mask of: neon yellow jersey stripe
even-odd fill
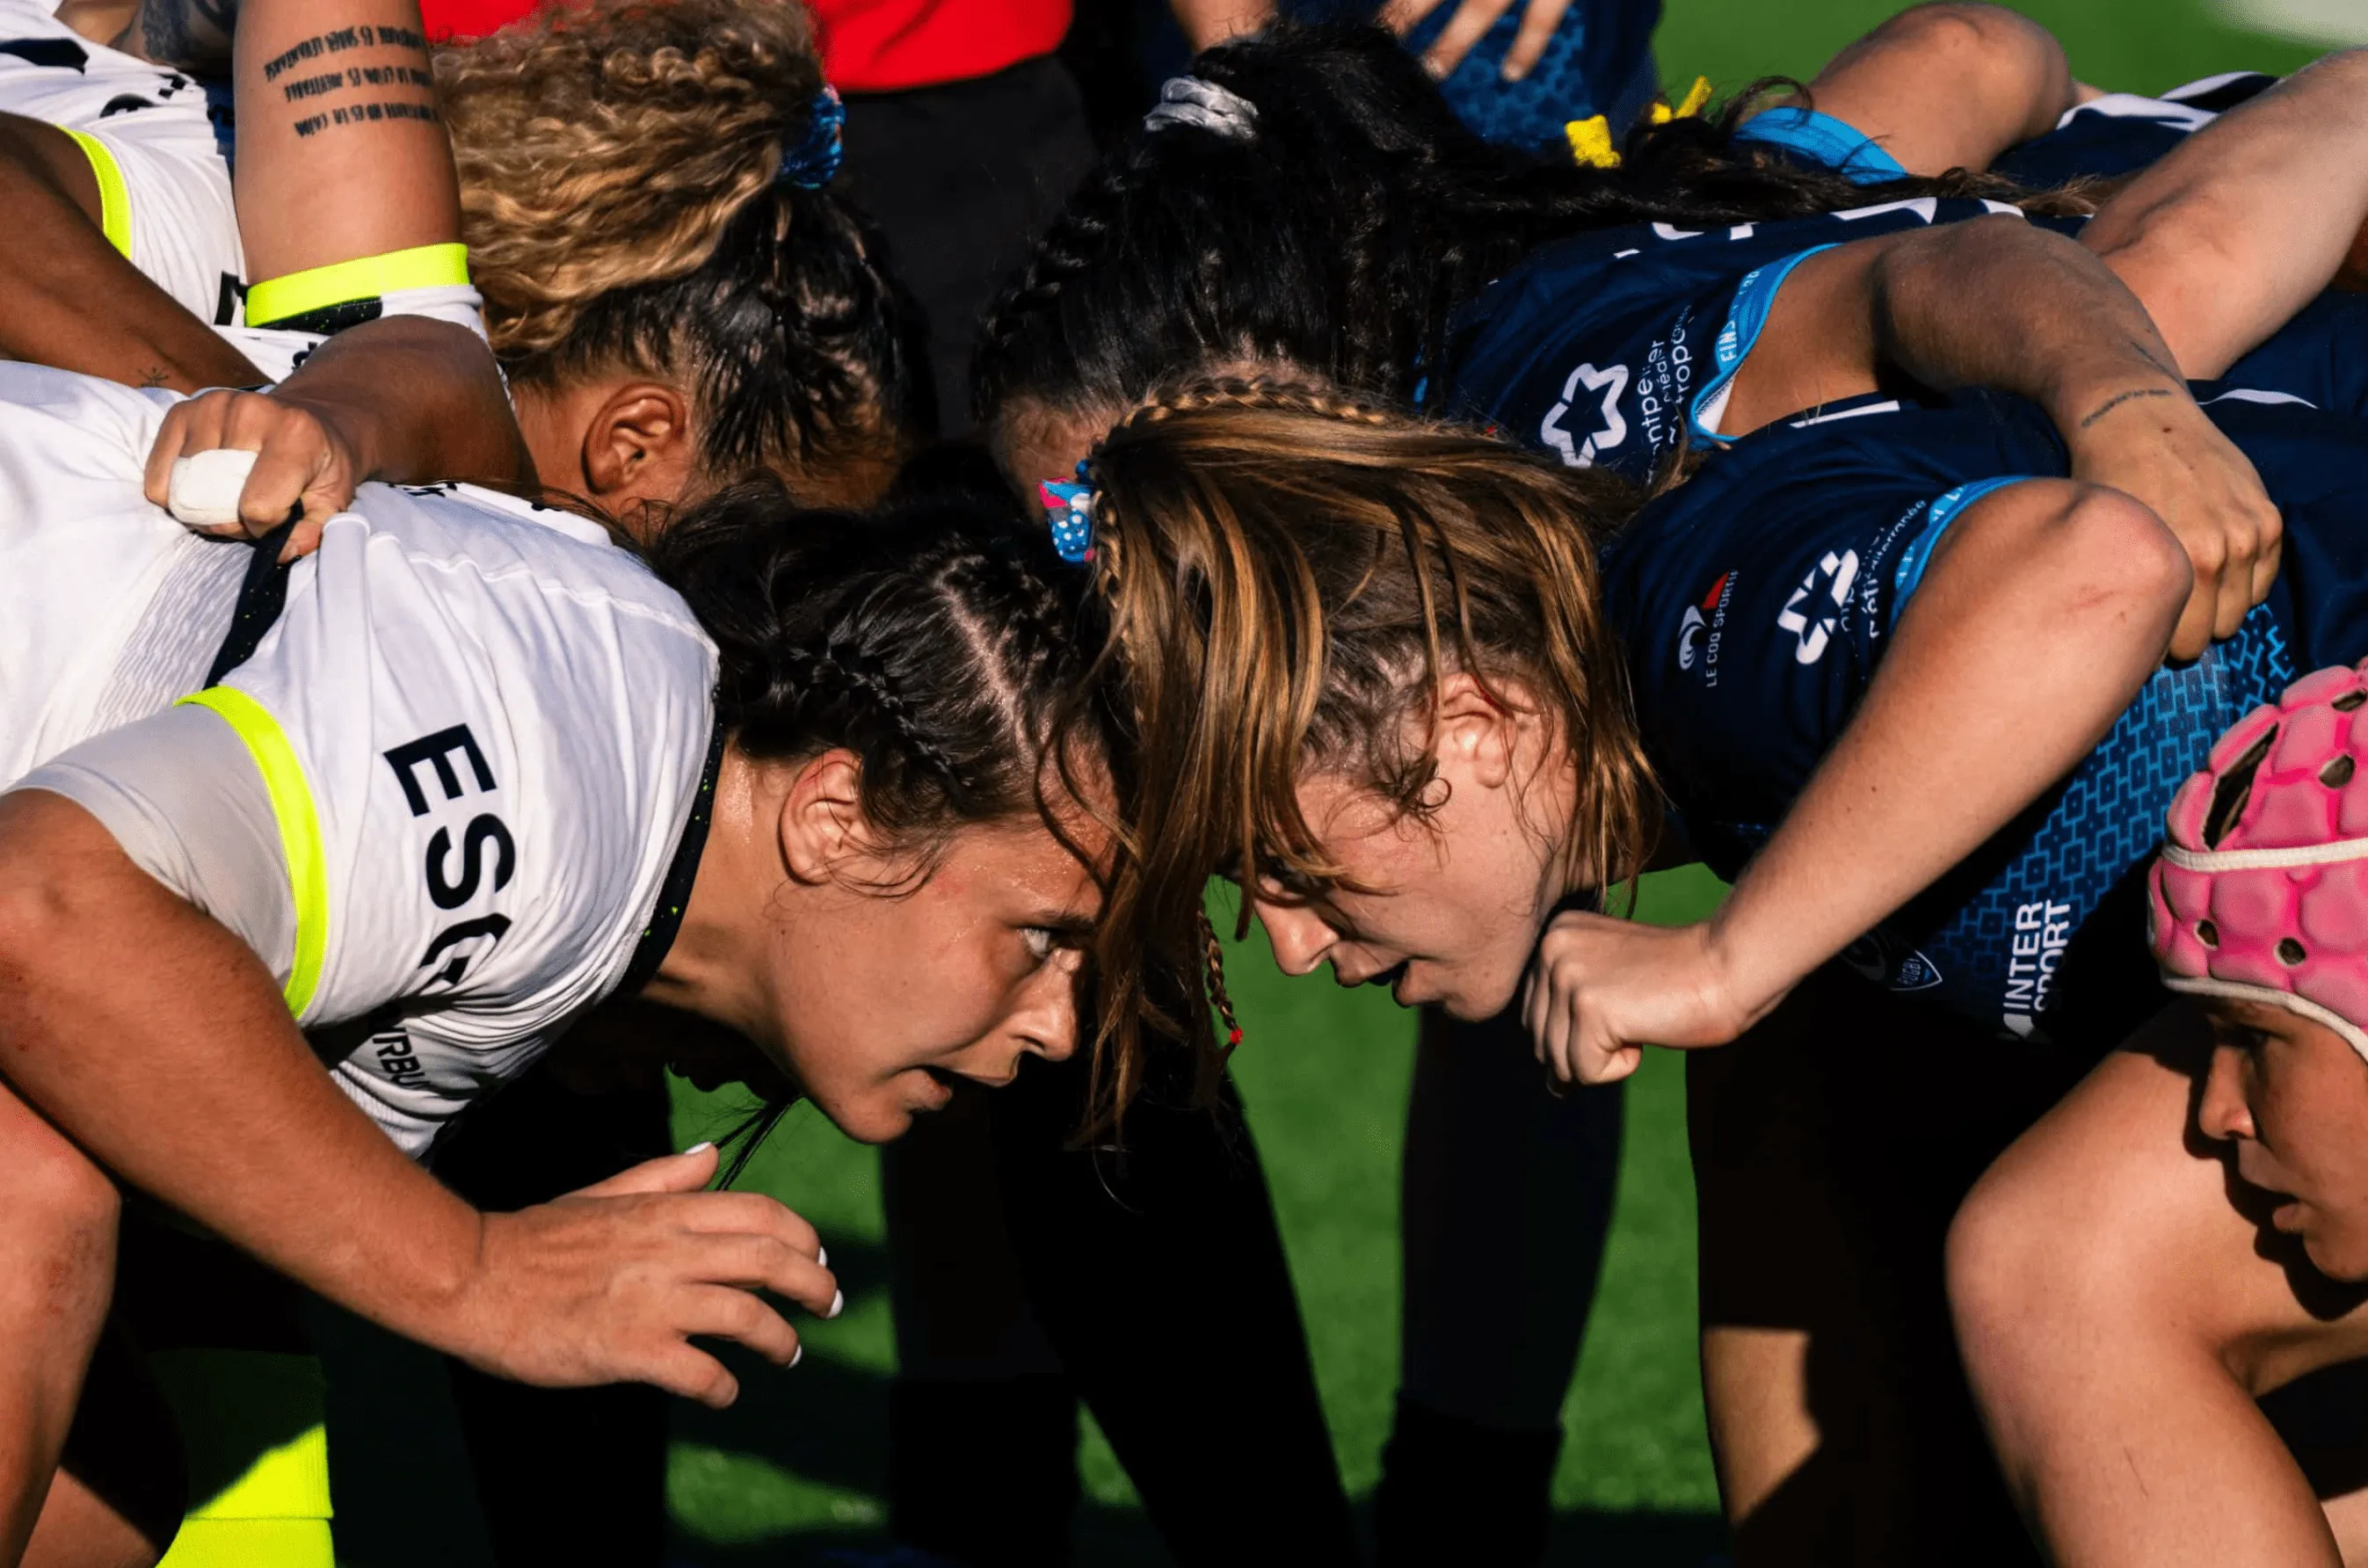
[[[464,244],[451,243],[421,246],[318,267],[252,284],[246,297],[246,321],[250,326],[260,326],[332,306],[381,296],[395,290],[468,285],[467,251]]]
[[[302,767],[278,722],[259,702],[238,688],[216,686],[180,699],[210,709],[225,721],[249,750],[264,779],[280,830],[297,925],[291,971],[283,994],[292,1017],[302,1017],[312,1000],[324,961],[328,907],[324,854],[314,802]]]
[[[126,182],[117,160],[105,144],[90,134],[77,130],[61,128],[81,148],[92,166],[100,196],[102,230],[111,245],[129,260],[132,252],[131,216]]]

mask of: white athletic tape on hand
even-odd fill
[[[239,502],[244,486],[258,458],[257,451],[217,448],[174,460],[168,484],[168,509],[176,518],[190,528],[210,528],[236,526],[240,523]]]

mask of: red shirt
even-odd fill
[[[534,0],[422,0],[421,8],[425,31],[431,41],[438,42],[455,39],[463,40],[482,37],[530,14],[536,7]]]
[[[811,0],[826,79],[845,92],[882,92],[978,77],[1050,52],[1061,43],[1072,20],[1073,0]],[[536,0],[421,0],[425,26],[431,40],[482,37],[534,11]]]
[[[1072,19],[1072,0],[809,0],[815,17],[826,77],[844,92],[886,91],[983,76],[1055,50],[1064,36]]]

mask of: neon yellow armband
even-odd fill
[[[374,299],[396,290],[468,285],[467,248],[458,242],[416,247],[311,269],[252,284],[246,297],[246,324],[259,328],[349,302]]]
[[[109,244],[129,260],[132,250],[131,220],[127,184],[116,158],[104,143],[83,131],[61,127],[64,133],[77,144],[91,165],[100,196],[102,230]]]
[[[260,772],[280,831],[296,925],[290,973],[283,993],[291,1016],[300,1018],[313,999],[324,963],[328,907],[327,877],[322,835],[312,792],[302,765],[276,718],[255,699],[236,687],[215,686],[179,699],[183,703],[206,707],[225,722],[246,747]]]

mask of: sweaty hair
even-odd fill
[[[808,135],[823,79],[802,6],[793,0],[563,0],[519,25],[435,54],[439,108],[450,128],[461,181],[463,233],[495,352],[512,381],[548,387],[616,368],[677,378],[697,408],[702,469],[720,483],[770,470],[806,504],[866,504],[886,487],[916,415],[904,296],[885,270],[878,233],[841,197],[776,178],[785,153]]]
[[[1362,395],[1406,399],[1443,352],[1448,315],[1541,244],[1581,231],[1655,221],[1692,229],[1808,215],[1913,195],[2025,196],[2007,180],[1963,172],[1868,187],[1731,142],[1734,129],[1769,85],[1747,89],[1714,121],[1686,117],[1634,134],[1620,166],[1605,169],[1486,143],[1459,122],[1420,65],[1388,34],[1374,27],[1275,25],[1260,37],[1205,51],[1192,70],[1256,107],[1253,133],[1236,136],[1187,125],[1136,131],[1102,161],[991,312],[973,369],[980,417],[993,423],[1024,404],[1059,415],[1110,416],[1178,375],[1257,369],[1320,376]]]
[[[1140,1005],[1120,992],[1145,964],[1173,971],[1198,959],[1194,915],[1211,874],[1305,890],[1345,883],[1298,805],[1298,784],[1315,774],[1338,775],[1418,817],[1439,804],[1430,733],[1444,678],[1466,673],[1502,708],[1536,712],[1575,782],[1575,813],[1552,840],[1574,884],[1606,890],[1640,870],[1657,828],[1658,800],[1636,731],[1620,648],[1602,611],[1595,551],[1600,536],[1632,515],[1643,494],[1611,475],[1579,470],[1463,429],[1358,407],[1310,388],[1253,381],[1192,383],[1145,403],[1111,432],[1092,455],[1097,573],[1110,620],[1106,663],[1121,673],[1134,735],[1136,789],[1121,796],[1125,846],[1106,899],[1103,926],[1105,1009]]]
[[[740,752],[754,760],[796,759],[843,746],[860,757],[864,816],[891,838],[928,838],[962,825],[1038,812],[1056,715],[1081,685],[1097,644],[1079,624],[1089,614],[1075,572],[997,502],[969,494],[928,498],[870,516],[798,509],[778,483],[759,481],[731,488],[691,507],[648,549],[652,568],[681,594],[721,652],[716,715]],[[1087,746],[1076,758],[1099,767],[1108,749],[1090,729],[1073,732]]]
[[[758,482],[730,489],[691,506],[648,548],[652,568],[680,593],[721,652],[716,715],[738,751],[755,760],[796,760],[844,746],[860,759],[862,814],[889,841],[919,850],[921,867],[962,826],[1034,817],[1062,835],[1106,779],[1124,776],[1126,759],[1113,706],[1099,695],[1102,615],[1077,570],[1058,560],[1042,528],[1022,528],[1008,498],[956,494],[911,502],[871,515],[798,510],[777,482]],[[1095,1044],[1096,1084],[1114,1109],[1133,1091],[1137,1037],[1130,1028]]]

